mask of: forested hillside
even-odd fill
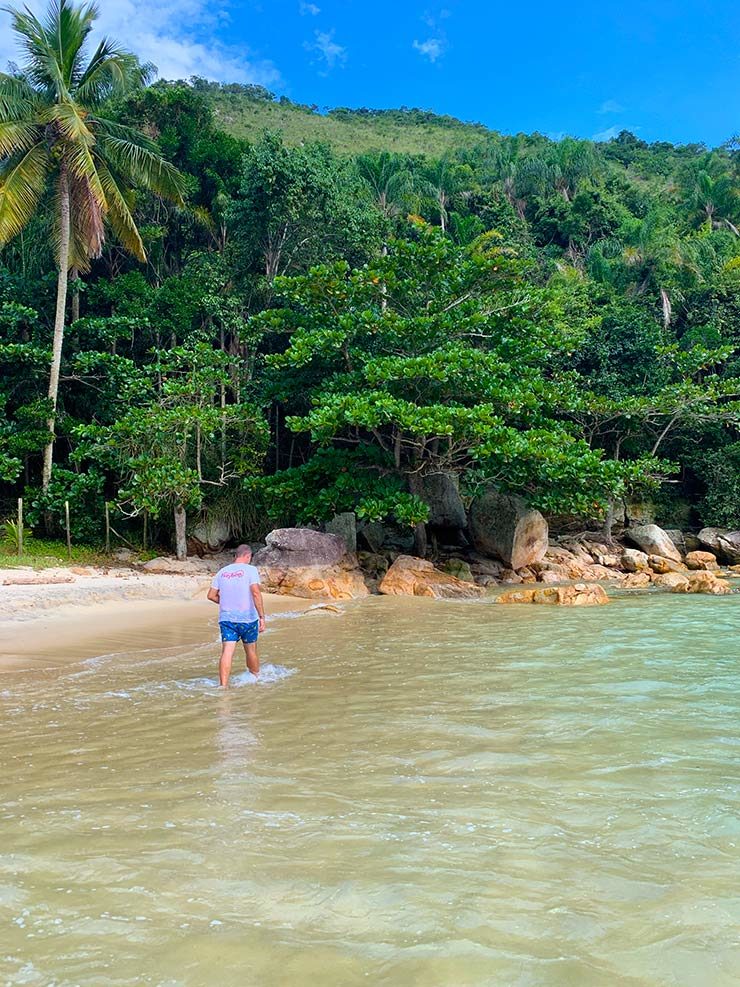
[[[323,522],[341,510],[415,529],[423,545],[426,477],[452,473],[467,494],[493,481],[552,514],[608,524],[626,498],[653,497],[664,523],[740,526],[740,157],[733,141],[718,149],[644,142],[628,132],[605,144],[494,132],[415,111],[315,113],[249,87],[148,81],[130,65],[125,83],[94,88],[80,70],[72,93],[43,110],[48,95],[29,74],[0,76],[0,492],[0,517],[11,517],[22,495],[33,531],[60,534],[65,500],[70,503],[74,539],[100,541],[106,502],[113,504],[117,528],[133,545],[153,536],[165,542],[205,517],[222,519],[236,536],[257,538],[276,524]],[[61,269],[70,282],[60,295]]]

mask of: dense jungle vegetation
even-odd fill
[[[225,519],[243,537],[257,537],[276,524],[320,522],[343,510],[419,529],[428,514],[420,493],[427,473],[454,473],[468,495],[487,481],[523,494],[546,513],[604,521],[625,496],[658,500],[664,523],[740,525],[740,151],[733,139],[719,149],[644,142],[626,131],[607,143],[502,134],[417,110],[319,112],[278,99],[259,87],[221,86],[198,79],[149,84],[149,70],[113,44],[86,53],[89,13],[60,0],[43,22],[17,13],[15,23],[27,60],[0,77],[0,515],[10,518],[21,495],[32,528],[58,535],[68,500],[75,541],[100,542],[106,501],[114,506],[117,530],[140,544],[145,518],[152,536],[167,540],[204,517]]]

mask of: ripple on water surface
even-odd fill
[[[657,985],[720,987],[740,983],[739,922],[740,599],[638,597],[585,611],[371,599],[342,615],[276,622],[264,641],[260,681],[240,671],[228,693],[217,689],[213,645],[115,655],[34,678],[7,677],[0,694],[3,803],[0,812],[0,982],[37,985],[323,985],[333,987],[371,982],[402,987]]]

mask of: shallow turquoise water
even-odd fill
[[[16,674],[0,677],[0,982],[15,985],[286,985],[430,987],[627,985],[719,987],[740,983],[740,599],[636,595],[597,609],[576,610],[375,599],[347,606],[343,616],[313,615],[273,622],[261,650],[272,670],[258,686],[246,680],[225,695],[214,688],[214,627],[204,628],[203,645],[118,655],[23,680]]]

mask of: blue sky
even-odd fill
[[[480,122],[504,132],[528,131],[604,138],[627,127],[646,140],[702,141],[715,146],[740,131],[740,4],[691,0],[633,2],[505,3],[476,0],[444,0],[439,4],[411,0],[169,0],[100,0],[102,27],[157,64],[164,77],[200,74],[223,81],[255,81],[298,101],[326,106],[418,106]],[[0,14],[0,59],[13,56],[5,23]]]

